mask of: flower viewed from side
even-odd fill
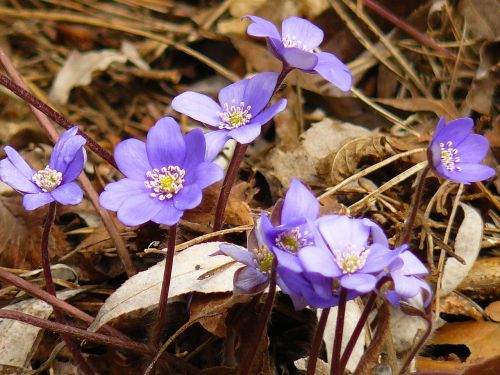
[[[260,17],[250,15],[245,17],[249,19],[253,22],[247,27],[247,33],[252,36],[265,38],[271,51],[278,59],[282,61],[284,69],[296,68],[309,73],[317,73],[346,93],[352,86],[352,77],[349,69],[334,55],[330,53],[315,51],[323,40],[324,35],[322,30],[307,20],[302,18],[292,16],[286,19],[282,23],[281,35],[274,24]]]
[[[398,256],[388,267],[389,275],[393,282],[394,286],[393,290],[387,291],[387,299],[395,305],[399,305],[400,300],[408,301],[420,298],[423,302],[424,307],[428,306],[432,298],[432,292],[430,286],[421,278],[429,273],[427,269],[419,259],[409,251],[403,251]],[[403,248],[407,248],[405,244]]]
[[[185,92],[175,97],[172,102],[173,109],[207,125],[216,130],[207,134],[207,143],[209,147],[207,154],[207,160],[211,160],[222,147],[227,140],[231,138],[242,144],[251,143],[260,133],[262,126],[278,113],[284,110],[287,102],[284,98],[266,108],[274,92],[278,77],[278,73],[266,72],[257,74],[253,77],[236,82],[222,89],[219,93],[219,104],[208,96],[194,92]]]
[[[305,271],[314,275],[334,279],[334,288],[342,287],[348,290],[348,298],[351,299],[361,294],[368,293],[375,288],[378,274],[391,264],[402,250],[390,250],[386,237],[381,228],[369,219],[355,219],[339,215],[327,215],[315,221],[315,245],[305,247],[299,252],[298,256]]]
[[[86,158],[86,154],[84,149],[85,139],[77,134],[78,128],[74,127],[63,133],[54,146],[49,163],[45,168],[37,171],[33,170],[19,154],[16,150],[7,145],[4,149],[8,157],[0,161],[0,180],[7,184],[16,190],[24,194],[23,205],[26,210],[33,210],[49,203],[56,201],[64,205],[69,204],[73,205],[80,203],[83,197],[83,192],[79,186],[74,180],[81,174]]]
[[[205,138],[201,129],[195,129],[183,136],[179,126],[172,117],[163,117],[148,131],[146,143],[136,139],[128,139],[118,144],[115,150],[115,160],[120,170],[126,177],[114,183],[106,184],[105,191],[100,195],[99,202],[104,208],[117,212],[118,219],[125,225],[132,226],[141,224],[151,220],[159,224],[174,225],[179,221],[184,211],[195,207],[200,204],[202,197],[202,189],[223,178],[223,170],[213,163],[205,161]]]
[[[438,124],[428,149],[428,155],[429,163],[437,174],[446,179],[459,183],[467,184],[488,179],[496,173],[494,169],[480,163],[485,157],[489,147],[488,140],[483,136],[472,133],[474,124],[472,119],[468,118],[459,118],[446,124],[445,118],[441,118]]]

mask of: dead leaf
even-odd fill
[[[174,258],[174,264],[169,295],[169,299],[188,293],[194,292],[211,293],[229,292],[233,290],[233,276],[236,269],[240,268],[241,264],[236,263],[208,278],[198,281],[198,277],[212,269],[228,263],[228,257],[222,256],[209,256],[218,251],[220,242],[209,242],[193,246],[177,254]],[[116,318],[136,311],[156,308],[159,300],[165,262],[164,260],[154,266],[130,278],[107,299],[101,308],[94,322],[89,329],[95,332],[103,325]]]
[[[496,322],[500,322],[500,301],[495,301],[488,305],[485,309],[486,314],[494,321]]]
[[[20,369],[29,368],[31,359],[38,347],[43,329],[28,324],[13,320],[5,319],[0,319],[0,365],[16,367]],[[17,311],[38,317],[46,320],[51,314],[53,310],[52,306],[44,302],[37,299],[29,299],[3,308],[3,309]],[[87,290],[89,288],[81,288],[79,289],[67,290],[57,293],[58,298],[65,300]],[[0,370],[0,374],[5,373]]]
[[[472,304],[470,300],[459,294],[451,293],[440,301],[441,311],[446,314],[452,315],[456,315],[465,316],[473,319],[478,321],[483,319],[483,316],[479,310]]]
[[[43,229],[43,223],[45,219],[47,211],[47,207],[42,208],[32,211],[26,211],[22,206],[22,197],[16,195],[8,197],[0,196],[0,227],[5,229],[0,231],[0,264],[5,267],[25,269],[31,269],[40,267],[41,263],[41,240]],[[51,230],[49,242],[49,253],[51,257],[64,255],[68,246],[65,240],[64,234],[57,225],[54,225]]]
[[[464,265],[454,258],[448,258],[444,266],[441,287],[441,295],[445,296],[457,288],[467,275],[472,267],[479,253],[483,231],[484,224],[479,212],[474,208],[464,203],[459,203],[464,212],[464,218],[459,228],[456,236],[454,249],[456,254],[462,258],[467,263]]]
[[[451,100],[443,99],[445,100],[437,99],[424,98],[408,98],[386,99],[374,99],[376,102],[406,111],[413,112],[426,111],[435,113],[439,117],[444,116],[449,120],[460,117],[460,113]]]
[[[477,259],[472,268],[467,274],[466,278],[461,283],[457,289],[463,293],[466,293],[474,299],[485,300],[497,299],[500,295],[500,257],[482,257]]]
[[[417,336],[425,331],[427,323],[421,317],[405,314],[399,308],[391,307],[391,317],[390,322],[392,338],[395,349],[397,353],[403,353],[409,350],[415,345]]]
[[[500,13],[500,3],[496,0],[463,0],[460,2],[459,9],[461,14],[465,19],[469,31],[476,37],[483,38],[489,41],[493,41],[497,39],[500,34],[500,24],[498,21],[498,17]]]

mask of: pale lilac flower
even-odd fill
[[[400,300],[407,301],[420,297],[423,301],[423,306],[427,307],[432,298],[432,292],[430,287],[422,278],[429,273],[427,269],[419,259],[409,251],[404,251],[388,266],[389,276],[392,280],[394,285],[394,289],[387,291],[387,299],[395,305],[399,305]],[[406,245],[401,248],[405,249]]]
[[[242,144],[250,143],[260,134],[262,126],[278,113],[284,110],[287,101],[283,99],[266,108],[274,92],[278,77],[278,73],[265,72],[248,79],[243,79],[224,88],[219,92],[219,104],[208,96],[194,92],[185,92],[175,97],[172,102],[173,109],[207,125],[216,130],[206,134],[208,147],[207,160],[213,159],[222,148],[225,142],[231,138]]]
[[[253,21],[248,27],[247,32],[249,35],[266,38],[269,47],[272,52],[283,64],[283,69],[297,68],[308,73],[317,73],[346,93],[352,86],[352,77],[350,72],[346,65],[341,62],[336,56],[330,53],[315,51],[323,40],[324,35],[322,30],[307,20],[299,17],[289,17],[282,22],[281,35],[274,24],[260,17],[250,15],[245,17]]]
[[[78,127],[73,127],[63,133],[55,145],[48,166],[38,171],[33,170],[16,151],[8,145],[4,149],[8,157],[0,161],[0,180],[24,194],[23,205],[26,210],[33,210],[49,203],[56,201],[64,205],[69,204],[74,205],[80,203],[84,195],[78,184],[74,181],[82,172],[86,157],[84,148],[85,140],[82,136],[77,135]]]
[[[317,219],[315,223],[314,239],[315,245],[306,247],[299,251],[298,256],[305,271],[319,276],[338,280],[338,286],[349,290],[348,299],[353,298],[358,295],[368,293],[375,288],[378,274],[382,271],[396,258],[400,251],[390,250],[387,239],[381,228],[369,219],[355,219],[339,215],[329,215]]]
[[[438,124],[431,142],[428,149],[428,155],[429,163],[438,175],[444,178],[455,182],[467,184],[488,179],[496,173],[494,169],[480,163],[484,158],[489,148],[488,140],[483,136],[472,133],[474,124],[472,119],[468,118],[462,118],[446,123],[445,119],[441,118]]]
[[[202,189],[223,178],[223,170],[213,163],[205,161],[205,138],[201,129],[195,129],[183,136],[179,126],[172,117],[163,117],[149,130],[146,142],[135,139],[128,139],[118,144],[115,150],[115,160],[120,170],[126,177],[114,183],[106,185],[105,190],[100,196],[99,202],[104,208],[117,212],[118,219],[125,225],[132,226],[141,224],[151,220],[159,224],[174,225],[180,220],[184,210],[191,209],[200,204],[202,197]]]

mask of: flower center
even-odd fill
[[[289,253],[296,254],[301,248],[312,244],[310,233],[307,231],[301,232],[298,226],[292,229],[285,231],[279,234],[275,239],[275,243],[278,248]]]
[[[233,100],[230,106],[227,102],[223,106],[224,112],[217,112],[217,114],[221,120],[218,127],[220,129],[233,129],[238,128],[249,123],[252,117],[250,112],[251,108],[249,105],[245,107],[245,102],[240,102],[238,106],[235,104],[235,100]]]
[[[308,52],[311,52],[312,50],[307,48],[307,47],[302,41],[298,40],[296,36],[294,35],[291,36],[287,34],[282,39],[283,44],[285,48],[298,48]]]
[[[170,166],[159,169],[156,168],[146,173],[147,180],[143,183],[146,187],[152,190],[150,197],[157,198],[162,201],[166,199],[170,199],[183,188],[185,170],[177,166]]]
[[[370,249],[363,248],[359,251],[352,249],[352,246],[348,245],[346,251],[333,251],[336,259],[337,264],[344,274],[350,274],[354,273],[359,270],[365,265]]]
[[[62,173],[50,168],[51,167],[47,166],[45,168],[36,172],[32,177],[32,179],[39,188],[44,192],[48,192],[52,191],[60,185],[62,181]]]
[[[452,147],[452,142],[448,141],[446,144],[442,143],[439,144],[441,152],[441,161],[445,168],[449,171],[461,171],[461,167],[455,165],[460,162],[460,157],[454,155],[458,155],[458,149]]]
[[[270,252],[268,248],[264,246],[259,247],[261,248],[255,248],[250,251],[256,256],[256,257],[255,261],[256,265],[263,273],[267,273],[270,271],[274,257],[274,255]]]

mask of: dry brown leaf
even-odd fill
[[[486,314],[494,321],[496,322],[500,322],[500,301],[497,301],[490,303],[485,309]]]
[[[500,257],[481,257],[476,261],[464,280],[459,284],[458,290],[472,297],[473,299],[486,300],[500,296]]]
[[[419,358],[417,361],[417,368],[421,371],[451,370],[458,371],[462,370],[472,365],[499,355],[500,329],[500,325],[496,323],[480,321],[470,321],[466,322],[449,323],[437,330],[428,344],[435,345],[465,345],[470,353],[465,362],[440,360],[432,360],[428,358]]]
[[[466,298],[459,294],[451,293],[440,301],[440,306],[441,312],[451,315],[457,315],[466,316],[471,318],[475,320],[482,320],[483,316],[479,310],[472,304],[470,300]]]
[[[460,117],[460,113],[451,100],[444,99],[416,98],[399,98],[395,99],[374,99],[376,102],[390,106],[399,109],[412,112],[427,111],[435,113],[439,117],[444,116],[449,120]]]
[[[345,143],[334,155],[330,170],[330,183],[335,184],[352,175],[356,172],[359,165],[369,159],[369,161],[375,163],[395,154],[396,151],[390,142],[390,138],[380,135],[373,135],[375,136],[358,138]]]
[[[43,223],[45,219],[47,211],[47,207],[42,208],[32,211],[26,211],[22,206],[22,197],[16,195],[8,197],[0,196],[0,228],[4,228],[0,231],[0,264],[5,267],[27,269],[38,268],[41,264],[41,240],[43,229]],[[64,233],[60,230],[58,226],[54,225],[51,230],[49,246],[49,250],[51,257],[64,255],[68,246],[65,240]]]
[[[498,20],[500,12],[500,3],[496,0],[462,0],[459,5],[459,9],[467,24],[467,29],[476,37],[483,38],[489,41],[494,41],[500,36],[500,24]]]

